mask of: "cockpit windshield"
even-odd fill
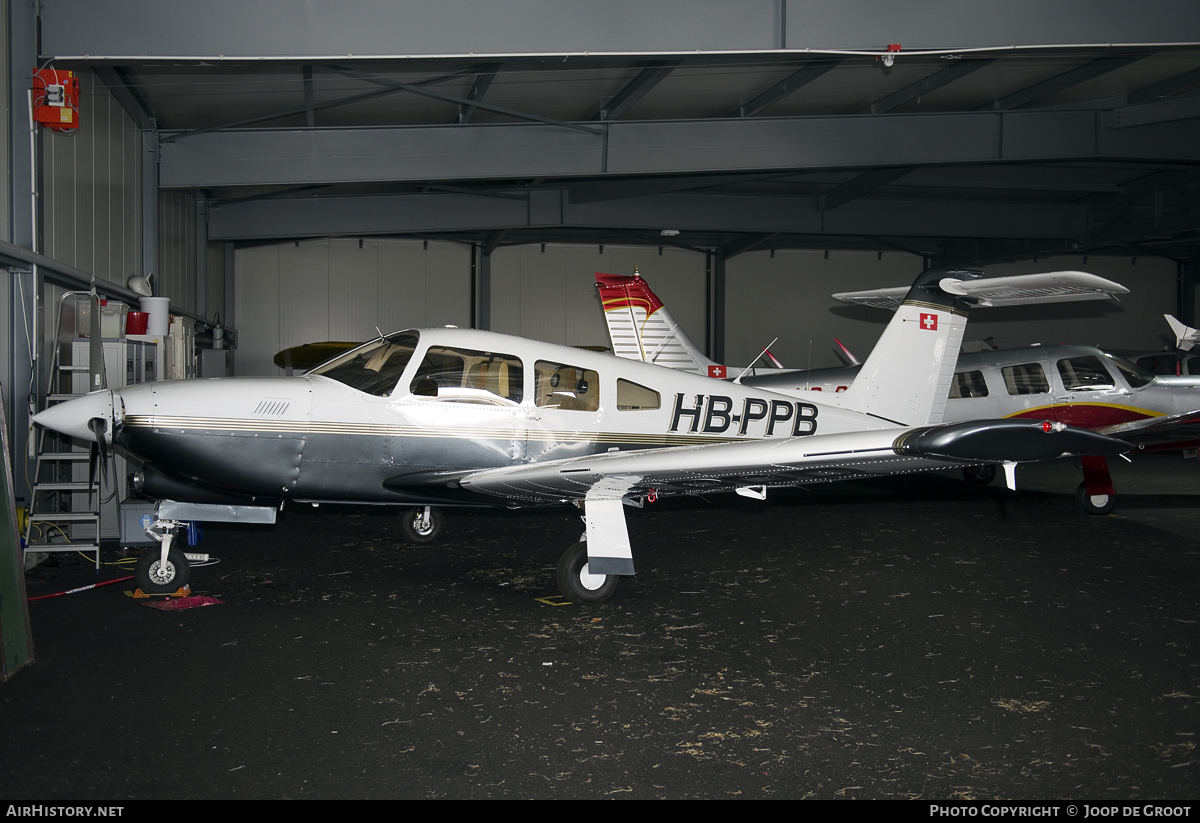
[[[419,340],[419,333],[409,331],[396,333],[364,345],[313,369],[307,374],[324,376],[371,395],[378,396],[390,396],[414,352]]]
[[[1155,380],[1154,374],[1148,370],[1124,358],[1106,353],[1105,356],[1109,358],[1121,373],[1128,383],[1130,387],[1135,389],[1147,385]]]

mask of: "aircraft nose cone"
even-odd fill
[[[87,441],[95,441],[96,437],[88,425],[89,420],[98,417],[111,421],[113,416],[113,397],[111,391],[98,391],[51,407],[33,416],[32,421],[41,426]]]

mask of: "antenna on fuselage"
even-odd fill
[[[736,384],[741,385],[741,381],[744,376],[763,355],[767,353],[770,347],[774,345],[779,338],[777,336],[768,346],[764,348],[762,352],[751,361],[751,363],[732,381]]]

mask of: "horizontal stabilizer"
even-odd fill
[[[1102,299],[1115,299],[1116,295],[1128,293],[1128,289],[1119,284],[1089,273],[1072,271],[1065,271],[992,278],[966,279],[946,278],[939,284],[943,290],[978,307],[1011,306],[1051,302],[1067,302]],[[894,287],[833,294],[833,298],[843,303],[870,306],[895,310],[900,306],[910,287]]]

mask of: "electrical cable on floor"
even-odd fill
[[[122,577],[56,593],[28,598],[28,602],[55,598],[113,584],[134,579],[132,575]]]

